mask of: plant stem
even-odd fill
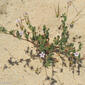
[[[23,40],[24,40],[29,42],[33,44],[33,46],[34,44],[36,48],[37,46],[37,44],[36,44],[30,40],[29,40],[22,38],[20,39]],[[15,35],[11,35],[16,38],[18,37]],[[8,33],[4,33],[7,34],[9,35],[9,31]]]

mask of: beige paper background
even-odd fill
[[[50,38],[54,37],[57,32],[57,27],[58,21],[55,17],[55,7],[57,10],[58,3],[60,3],[60,10],[61,14],[64,10],[65,12],[65,8],[64,8],[68,0],[0,0],[0,25],[5,26],[8,30],[15,29],[16,29],[16,19],[20,17],[23,17],[23,13],[26,12],[28,12],[31,23],[37,27],[39,26],[41,27],[45,24],[46,26],[50,28]],[[28,58],[24,51],[28,45],[31,46],[31,44],[24,41],[21,41],[17,39],[12,37],[13,36],[2,34],[0,34],[0,85],[43,85],[43,83],[45,76],[45,72],[44,68],[39,76],[37,75],[32,71],[28,68],[24,68],[22,63],[18,66],[16,66],[16,65],[7,70],[3,71],[3,68],[4,64],[8,64],[7,60],[11,57],[10,56],[9,54],[5,49],[5,48],[8,49],[11,54],[17,59],[24,58]],[[73,6],[70,7],[68,13],[68,20],[69,24],[70,22],[75,16],[77,12],[76,11],[74,7],[76,7],[77,11],[81,11],[79,10],[83,9],[80,16],[82,17],[75,23],[74,29],[71,29],[71,39],[75,34],[80,35],[82,36],[81,40],[83,44],[83,47],[81,51],[82,56],[84,56],[85,52],[85,15],[85,0],[76,0],[74,1],[73,2]],[[81,70],[81,74],[79,77],[76,72],[74,75],[74,76],[68,68],[65,68],[63,73],[60,73],[58,69],[56,67],[57,73],[55,76],[55,77],[57,80],[59,76],[60,81],[64,84],[61,85],[85,85],[85,68],[82,68]],[[37,60],[36,60],[31,64],[37,67],[41,66],[40,62]],[[49,67],[48,74],[51,75],[50,69]],[[46,80],[45,85],[49,85],[47,81]],[[56,85],[60,85],[59,81]],[[85,62],[84,61],[83,66],[85,66]]]

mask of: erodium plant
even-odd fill
[[[38,59],[42,60],[42,64],[45,68],[45,69],[49,67],[50,66],[52,66],[52,75],[51,79],[47,74],[47,73],[46,71],[47,78],[46,76],[46,80],[51,80],[51,81],[50,85],[54,85],[54,83],[58,82],[53,78],[54,74],[54,70],[53,67],[55,67],[56,63],[58,63],[60,59],[62,62],[62,67],[65,66],[66,68],[68,65],[71,69],[73,74],[76,67],[77,68],[78,76],[80,73],[80,67],[82,66],[82,62],[83,58],[81,58],[81,56],[80,52],[82,47],[82,43],[80,42],[78,42],[78,48],[77,50],[74,44],[76,37],[73,37],[73,41],[71,42],[69,42],[69,38],[70,34],[69,35],[69,30],[74,27],[74,23],[71,23],[69,26],[67,23],[67,17],[65,13],[62,14],[58,16],[55,16],[58,18],[59,17],[61,21],[61,23],[59,27],[57,29],[61,31],[61,34],[57,35],[56,36],[58,37],[54,37],[53,41],[51,42],[50,43],[49,30],[51,30],[44,25],[41,30],[42,32],[43,33],[38,32],[38,28],[37,28],[30,23],[29,17],[27,13],[24,14],[24,19],[17,19],[16,22],[16,27],[17,25],[18,29],[8,31],[6,28],[1,26],[0,28],[0,32],[8,35],[12,35],[14,37],[19,39],[20,40],[24,40],[30,43],[34,46],[35,49],[36,47],[36,52],[34,55],[32,49],[30,52],[30,59],[23,59],[23,58],[18,61],[12,61],[12,57],[10,57],[9,61],[8,59],[9,64],[13,65],[12,66],[16,64],[16,65],[20,65],[18,64],[21,63],[25,61],[27,63],[24,66],[24,67],[29,66],[29,62],[31,62],[31,59],[35,59],[40,58]],[[40,68],[37,68],[35,71],[36,74],[39,74],[40,72]],[[27,47],[27,51],[26,49],[25,53],[29,53],[29,49],[31,48]],[[8,68],[7,64],[6,66],[5,64],[4,69]],[[34,69],[32,65],[30,68],[32,70]],[[76,36],[79,38],[81,38],[81,36]],[[63,69],[63,67],[61,70],[62,73]],[[65,61],[68,60],[68,62]],[[69,65],[68,63],[69,61]],[[23,23],[24,22],[26,23]]]
[[[71,43],[68,42],[69,36],[69,32],[70,28],[68,27],[66,23],[67,19],[67,17],[65,13],[60,16],[61,20],[61,24],[59,28],[57,28],[63,32],[59,35],[58,34],[56,38],[55,36],[52,43],[49,42],[50,39],[49,34],[49,29],[44,25],[42,29],[43,33],[41,35],[40,33],[36,31],[36,27],[34,25],[33,27],[29,20],[28,14],[26,13],[23,20],[19,19],[17,19],[17,24],[16,24],[19,28],[20,29],[12,30],[8,31],[5,27],[0,27],[0,32],[4,33],[5,34],[12,35],[14,37],[18,38],[20,40],[24,40],[29,42],[33,44],[33,45],[36,49],[36,56],[33,57],[41,58],[43,62],[43,66],[45,67],[49,67],[50,66],[55,65],[55,63],[59,62],[57,57],[59,57],[62,61],[62,65],[66,65],[65,60],[67,58],[69,62],[69,67],[73,68],[73,70],[77,63],[78,69],[78,74],[80,71],[81,63],[81,59],[82,60],[80,56],[81,56],[80,52],[78,51],[80,51],[82,46],[81,42],[78,43],[79,45],[78,49],[76,49],[73,42]],[[23,26],[23,21],[25,21],[28,28],[26,29],[24,25]],[[53,56],[55,53],[59,55],[54,58]],[[30,33],[29,31],[30,29]],[[31,55],[32,57],[32,54]]]

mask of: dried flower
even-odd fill
[[[29,14],[26,12],[23,14],[26,16]]]
[[[80,55],[78,54],[80,53],[76,52],[73,54],[77,57]]]
[[[19,32],[20,35],[22,36],[23,35],[23,31]]]
[[[24,25],[22,24],[22,20],[21,19],[17,19],[16,21],[16,25],[18,28],[18,25],[21,29],[22,31],[24,27]]]
[[[45,53],[43,52],[42,52],[38,55],[40,55],[40,58],[44,58],[45,57]]]
[[[24,14],[24,19],[27,25],[30,23],[28,13],[26,11]]]
[[[18,25],[22,23],[21,19],[18,18],[16,21],[16,25],[17,23]]]

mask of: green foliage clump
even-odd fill
[[[26,23],[28,27],[28,29],[24,28],[19,30],[15,30],[7,31],[4,27],[0,27],[0,32],[4,32],[3,33],[12,35],[17,38],[20,39],[25,40],[32,43],[36,48],[37,50],[36,49],[37,56],[41,58],[43,61],[43,65],[46,67],[50,66],[56,63],[57,62],[58,62],[57,60],[59,57],[59,55],[62,61],[62,63],[66,63],[64,62],[64,58],[68,58],[69,64],[70,67],[74,68],[75,63],[76,64],[80,65],[81,63],[81,58],[80,56],[81,54],[77,52],[80,51],[82,47],[82,43],[80,41],[78,50],[76,50],[76,49],[73,42],[71,43],[68,42],[69,36],[69,29],[66,23],[67,19],[67,17],[65,13],[63,15],[62,13],[61,20],[61,31],[62,31],[61,35],[57,35],[57,37],[54,37],[53,41],[51,44],[49,40],[50,40],[49,34],[49,30],[44,24],[42,31],[43,29],[43,34],[37,33],[36,31],[36,27],[31,25],[29,21],[29,23],[26,22]],[[58,58],[57,59],[57,55],[56,58],[53,57],[54,53],[59,54]],[[62,59],[61,55],[65,56]],[[31,33],[32,37],[31,35],[31,37],[29,37]],[[29,29],[31,32],[30,34]],[[21,25],[20,27],[23,25],[19,24]],[[26,17],[25,18],[26,20]],[[23,33],[20,33],[21,32]]]

